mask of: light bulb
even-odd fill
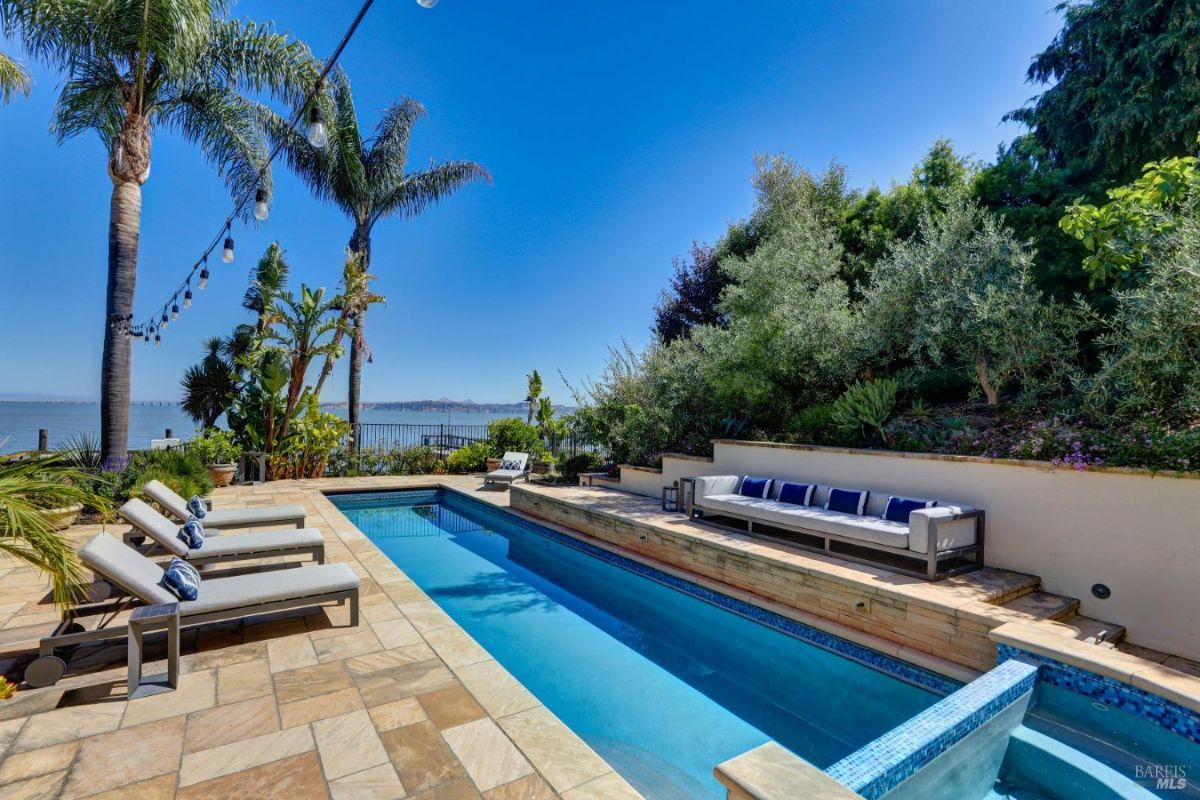
[[[225,263],[232,263],[234,259],[234,239],[229,235],[224,242],[222,257],[222,261]]]
[[[432,8],[436,6],[439,0],[417,0],[417,3],[422,7],[428,9]]]
[[[265,221],[269,215],[269,210],[265,190],[259,188],[256,192],[255,202],[253,214],[258,221]]]
[[[161,347],[161,336],[157,333],[154,338],[156,347]]]
[[[173,321],[177,321],[179,318],[180,312],[178,304],[173,304],[172,306],[171,317]]]
[[[165,310],[161,317],[159,329],[162,330],[166,330],[169,324],[169,319],[167,314]]]
[[[324,148],[328,142],[328,132],[325,124],[323,111],[319,105],[314,104],[310,110],[309,119],[308,140],[313,147],[320,148]]]
[[[189,287],[185,292],[183,305],[184,309],[190,309],[192,304],[192,293]]]
[[[209,276],[209,272],[206,267],[200,271],[198,286],[200,290],[206,289],[208,281]]]

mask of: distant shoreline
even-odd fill
[[[525,402],[505,403],[483,403],[439,400],[422,400],[420,401],[400,401],[366,402],[362,404],[363,408],[387,411],[406,411],[443,413],[447,412],[488,414],[509,413],[516,415],[525,415],[529,406]],[[0,399],[0,404],[25,404],[34,403],[52,405],[100,405],[97,400],[47,399],[10,399]],[[180,401],[156,400],[135,400],[130,402],[130,406],[157,407],[181,406]],[[321,403],[322,408],[337,409],[345,409],[349,404],[345,401]],[[558,414],[574,412],[575,408],[571,406],[556,406],[555,409]]]

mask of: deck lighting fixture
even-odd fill
[[[231,235],[227,235],[224,241],[222,256],[222,261],[225,263],[232,263],[234,259],[234,241]]]
[[[319,149],[323,149],[328,144],[328,132],[325,123],[324,113],[318,102],[314,101],[309,113],[309,117],[308,140],[311,145]]]
[[[263,188],[258,188],[256,191],[254,208],[253,213],[255,218],[259,221],[265,221],[269,215],[269,209],[267,201],[267,194]]]

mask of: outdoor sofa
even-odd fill
[[[484,481],[485,485],[497,483],[506,483],[511,484],[521,477],[528,483],[530,471],[528,453],[510,452],[505,453],[501,460],[502,468],[486,473]]]
[[[933,580],[982,567],[984,556],[984,510],[942,500],[916,500],[883,492],[833,487],[809,481],[789,481],[751,476],[697,476],[688,504],[689,516],[727,527],[729,519],[743,522],[751,534],[781,539],[794,546],[828,552],[845,559],[882,565],[892,570]]]
[[[320,530],[310,528],[264,531],[221,536],[217,530],[205,527],[203,546],[193,549],[179,534],[180,526],[138,498],[132,498],[119,509],[118,514],[133,527],[125,536],[126,544],[132,544],[132,540],[145,536],[172,555],[197,565],[252,559],[299,555],[308,555],[320,565],[325,559],[325,542]]]
[[[217,529],[226,528],[243,528],[288,525],[298,528],[304,528],[306,516],[303,507],[296,505],[283,505],[279,506],[213,510],[209,510],[202,519],[203,524]],[[190,515],[187,501],[160,481],[151,479],[143,488],[143,493],[181,523],[186,522]]]
[[[359,624],[359,578],[346,563],[337,563],[203,579],[198,596],[193,600],[180,600],[163,586],[164,568],[108,534],[99,533],[80,549],[79,558],[100,578],[126,595],[146,605],[178,604],[181,627],[250,617],[289,609],[310,607],[330,602],[342,604],[349,600],[349,628]],[[53,634],[40,640],[39,656],[25,669],[25,680],[30,686],[43,687],[55,684],[65,671],[66,662],[54,654],[54,649],[126,637],[128,625],[109,624],[126,604],[119,597],[116,602],[102,603],[95,608],[74,608],[67,610]],[[85,624],[95,623],[89,630]]]

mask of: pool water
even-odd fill
[[[543,535],[504,512],[450,492],[409,492],[331,496],[341,511],[442,608],[539,699],[645,796],[652,798],[724,798],[724,790],[712,775],[715,765],[773,739],[819,767],[826,767],[939,700],[934,692],[706,602]]]

